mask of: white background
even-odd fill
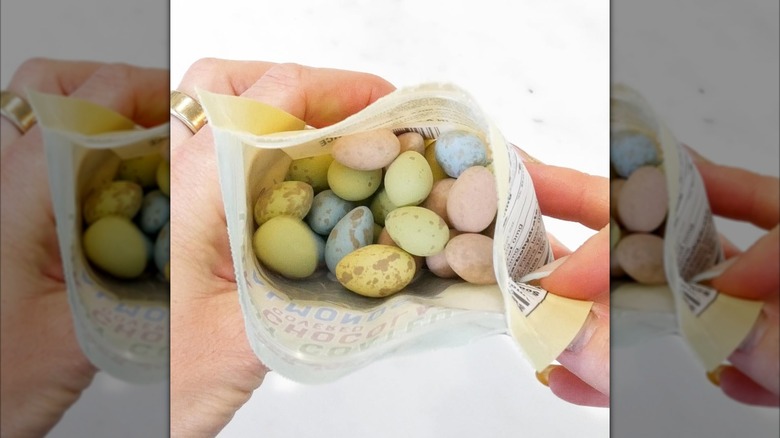
[[[158,0],[135,0],[131,2],[116,0],[84,0],[61,2],[34,0],[2,0],[2,35],[1,43],[2,62],[0,81],[4,90],[17,68],[30,57],[46,57],[70,60],[86,60],[110,62],[123,62],[140,66],[168,68],[168,5]],[[168,435],[168,382],[155,385],[132,385],[99,372],[90,386],[49,435],[54,438],[107,437],[159,437]]]
[[[234,1],[213,3],[173,0],[171,8],[171,78],[174,88],[192,63],[202,57],[288,62],[376,73],[399,87],[430,81],[455,83],[471,93],[509,139],[543,162],[571,167],[593,174],[608,176],[609,21],[607,1],[516,1],[482,0],[478,2],[414,1],[343,1],[319,2],[287,1],[255,3]],[[301,386],[272,373],[219,436],[288,437],[292,436],[387,437],[561,436],[602,437],[608,434],[609,410],[574,406],[561,401],[535,380],[534,373],[507,336],[496,336],[460,348],[444,349],[408,357],[382,360],[336,382],[320,386]],[[550,222],[548,228],[573,248],[593,233],[578,225]]]
[[[777,176],[780,163],[778,140],[778,2],[774,0],[753,0],[737,2],[726,0],[673,1],[614,0],[612,4],[612,80],[629,84],[641,92],[680,140],[716,162]],[[614,347],[623,328],[612,323],[612,434],[616,437],[648,438],[675,436],[696,438],[733,437],[775,437],[780,435],[780,411],[776,408],[749,407],[725,398],[720,390],[709,383],[701,366],[679,336],[659,337],[629,348]],[[720,219],[715,221],[719,230],[744,250],[763,233],[753,226]]]

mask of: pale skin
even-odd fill
[[[40,129],[36,126],[23,135],[3,117],[2,122],[2,187],[2,219],[1,274],[2,350],[0,355],[2,378],[0,409],[4,436],[42,436],[54,426],[90,383],[97,371],[82,353],[75,336],[57,240]],[[34,59],[25,63],[15,74],[8,88],[22,97],[28,87],[39,91],[82,98],[115,110],[143,126],[149,127],[166,122],[168,109],[168,72],[163,70],[134,68],[126,65]]]

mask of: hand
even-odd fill
[[[731,264],[721,275],[712,281],[712,285],[719,291],[739,298],[764,301],[764,307],[752,332],[742,344],[728,359],[734,367],[724,367],[720,373],[720,387],[727,396],[746,404],[766,406],[780,406],[780,380],[778,320],[780,313],[780,279],[777,274],[780,260],[780,179],[761,175],[741,169],[715,164],[688,148],[703,179],[713,214],[741,221],[748,221],[768,232],[743,253],[736,252],[732,249],[727,255]]]
[[[610,377],[609,246],[609,182],[607,178],[592,176],[574,170],[542,164],[526,155],[524,163],[532,178],[542,214],[564,220],[576,221],[598,232],[590,238],[573,253],[553,240],[553,250],[557,265],[549,276],[541,279],[541,286],[550,293],[574,299],[593,301],[593,307],[581,331],[572,343],[556,360],[564,366],[554,366],[548,376],[549,386],[554,394],[562,399],[575,404],[602,407],[609,407]]]
[[[11,436],[42,436],[54,426],[92,380],[96,370],[83,354],[75,336],[58,245],[41,132],[37,125],[23,135],[3,117],[1,150],[2,198],[1,280],[2,284],[2,349],[1,353],[2,387],[0,409],[4,434]],[[115,110],[145,127],[164,123],[167,111],[167,71],[137,68],[125,65],[33,59],[22,65],[11,80],[8,89],[20,96],[25,96],[27,88],[43,92],[82,98]]]
[[[179,120],[172,119],[172,190],[176,199],[171,214],[171,280],[173,292],[171,310],[171,436],[212,436],[222,429],[262,382],[267,370],[250,348],[239,303],[228,239],[212,135],[208,124],[193,136]],[[297,65],[203,59],[190,67],[177,90],[196,97],[195,87],[218,93],[239,95],[261,101],[286,111],[316,128],[331,125],[359,111],[380,97],[393,91],[394,87],[383,79],[368,74],[328,69],[316,69]]]

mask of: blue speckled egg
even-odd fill
[[[160,272],[165,272],[165,268],[170,259],[170,229],[169,222],[166,222],[157,236],[154,247],[154,258],[155,264]]]
[[[373,239],[373,227],[374,221],[373,216],[369,208],[365,206],[361,206],[352,210],[338,222],[329,235],[325,247],[325,258],[328,269],[335,274],[336,265],[344,256],[357,249],[372,243]]]
[[[487,164],[487,148],[484,142],[475,134],[465,131],[456,130],[444,133],[437,138],[435,146],[435,155],[436,159],[446,173],[451,177],[456,178],[464,171],[468,168],[476,165],[483,166]]]
[[[144,196],[138,221],[140,228],[146,233],[152,235],[157,234],[164,225],[169,221],[170,213],[170,202],[168,197],[159,190],[152,190]]]
[[[356,207],[356,203],[339,198],[332,190],[325,190],[314,196],[310,211],[306,217],[306,221],[312,230],[320,235],[327,236],[341,219],[349,212]]]
[[[627,133],[623,134],[614,134],[611,139],[610,144],[610,159],[614,169],[621,177],[626,178],[638,168],[647,165],[657,165],[661,164],[660,155],[654,143],[647,136],[636,133]]]

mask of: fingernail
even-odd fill
[[[568,256],[564,256],[550,263],[545,265],[530,273],[520,278],[517,282],[525,283],[529,283],[540,280],[548,276],[556,269],[568,259]]]
[[[596,316],[591,312],[590,312],[578,333],[572,341],[566,348],[567,351],[575,353],[581,351],[589,342],[595,332],[596,326],[595,322]]]
[[[556,368],[560,367],[560,365],[549,365],[540,372],[538,370],[535,374],[538,381],[544,385],[549,387],[549,377],[551,372]]]
[[[755,348],[763,337],[768,328],[768,324],[767,319],[763,312],[759,314],[759,315],[750,332],[736,349],[742,352],[749,352]]]
[[[721,375],[723,371],[727,366],[723,365],[719,365],[719,366],[712,370],[706,373],[708,380],[714,385],[719,387],[720,383]]]
[[[736,262],[737,258],[733,256],[732,258],[724,261],[703,272],[696,275],[691,278],[691,282],[698,283],[704,283],[714,279],[718,277],[735,262]]]
[[[541,162],[541,161],[530,155],[526,152],[516,145],[512,144],[514,143],[508,143],[512,146],[517,150],[523,162],[530,163],[545,164]]]

